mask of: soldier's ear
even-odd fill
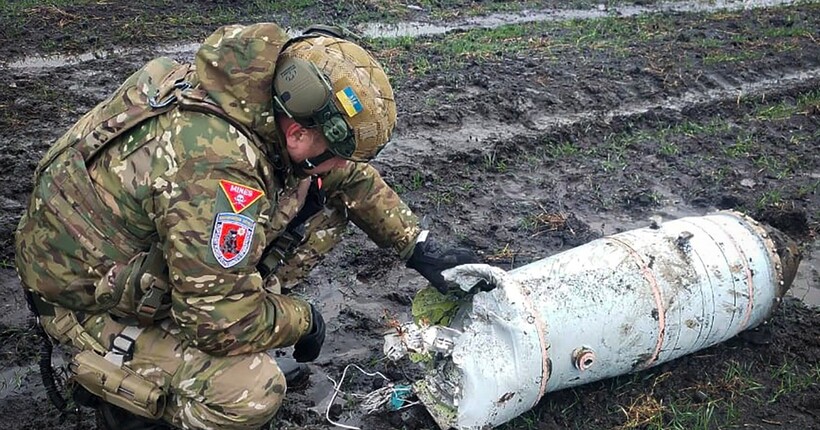
[[[286,142],[288,148],[292,149],[299,145],[307,136],[307,130],[302,126],[294,121],[287,121],[284,125],[284,134]]]

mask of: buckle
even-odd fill
[[[122,366],[124,362],[130,361],[133,357],[133,353],[135,348],[135,344],[137,337],[141,334],[143,329],[135,326],[126,326],[121,332],[112,339],[110,349],[105,355],[105,359],[113,363],[118,366]]]
[[[145,293],[136,306],[136,312],[141,318],[144,317],[153,319],[154,316],[159,309],[162,303],[162,298],[165,291],[162,289],[157,287],[155,283],[152,282],[151,286]]]
[[[139,324],[143,326],[149,325],[156,320],[157,315],[161,310],[170,306],[170,303],[164,305],[163,300],[166,296],[168,292],[168,287],[164,288],[156,283],[156,278],[152,277],[150,281],[150,286],[138,302],[135,310]]]
[[[121,355],[123,357],[123,361],[129,361],[133,356],[134,347],[135,343],[135,339],[121,333],[112,340],[111,352]]]
[[[286,230],[275,240],[275,244],[272,248],[272,250],[280,260],[283,260],[301,244],[305,238],[305,230],[304,223],[295,228]]]
[[[148,105],[153,109],[158,109],[166,107],[177,101],[177,96],[173,93],[168,94],[165,99],[159,99],[162,95],[162,90],[157,88],[156,94],[147,98]],[[180,78],[175,82],[170,90],[178,90],[184,91],[193,87],[189,82],[184,80],[184,78]]]
[[[267,279],[269,275],[275,273],[285,260],[289,254],[295,250],[305,239],[305,230],[304,223],[295,228],[288,228],[268,246],[256,267],[263,279]]]

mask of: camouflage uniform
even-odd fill
[[[302,205],[308,179],[294,173],[272,110],[270,88],[274,65],[287,36],[276,24],[223,27],[205,40],[184,80],[194,87],[177,95],[213,105],[225,115],[177,107],[147,120],[111,141],[85,166],[70,152],[44,162],[28,208],[16,233],[16,263],[23,285],[56,306],[73,310],[89,333],[106,348],[122,327],[98,300],[152,243],[158,243],[166,260],[171,288],[171,317],[146,328],[136,341],[134,356],[125,366],[166,388],[172,398],[162,418],[180,428],[254,429],[271,418],[279,407],[286,388],[282,374],[265,351],[294,344],[310,327],[310,305],[299,299],[283,295],[275,278],[265,286],[255,267],[265,247],[279,236]],[[324,175],[328,206],[308,221],[306,242],[278,274],[294,273],[312,267],[336,242],[350,219],[381,246],[391,246],[405,259],[411,254],[419,231],[418,220],[370,164],[349,162],[346,167]],[[77,137],[106,105],[104,101],[57,142],[56,148]],[[126,291],[113,315],[132,316],[134,300],[141,292]],[[51,318],[42,318],[45,329],[63,343],[78,342],[58,331]]]

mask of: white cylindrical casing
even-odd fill
[[[774,243],[755,221],[737,212],[720,212],[712,215],[684,218],[606,237],[508,272],[485,265],[466,265],[452,270],[448,277],[478,276],[497,286],[496,290],[476,294],[470,307],[459,312],[451,326],[463,332],[456,342],[451,359],[457,371],[448,373],[455,387],[456,415],[448,417],[437,416],[429,396],[419,395],[442,426],[466,429],[500,425],[534,406],[545,393],[643,369],[679,357],[726,340],[766,320],[784,292],[782,268]]]

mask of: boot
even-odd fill
[[[289,390],[302,388],[307,385],[311,373],[309,368],[306,364],[297,362],[295,359],[288,357],[282,356],[274,358],[282,373],[284,374],[287,386]]]
[[[96,407],[97,430],[173,430],[173,427],[161,420],[152,420],[136,415],[103,401],[99,401]]]

